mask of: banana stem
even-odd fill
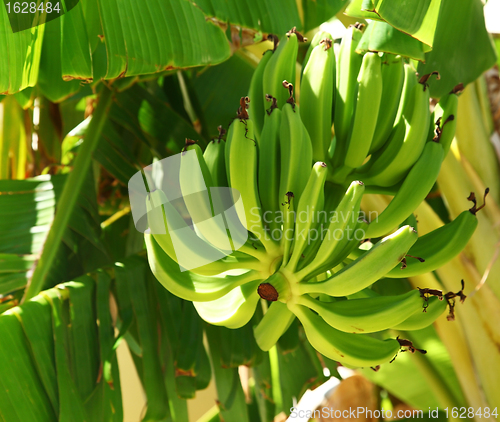
[[[66,182],[60,199],[57,205],[57,209],[52,226],[49,232],[39,261],[25,291],[22,303],[34,297],[42,290],[46,278],[53,264],[63,236],[67,229],[67,225],[74,209],[82,187],[92,161],[92,154],[97,146],[107,116],[107,112],[111,104],[113,92],[104,85],[98,104],[94,112],[85,137],[85,141],[82,145],[74,162],[74,166]]]

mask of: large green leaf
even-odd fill
[[[205,19],[203,13],[192,4],[184,0],[153,0],[146,2],[140,0],[110,1],[97,0],[101,16],[108,60],[106,78],[110,79],[125,75],[136,75],[154,73],[168,69],[189,67],[204,64],[216,64],[228,58],[230,54],[229,48],[225,35],[221,29]]]
[[[44,25],[36,26],[33,28],[13,33],[5,5],[1,5],[0,10],[0,58],[0,94],[11,94],[35,85],[37,80],[44,29]]]
[[[17,318],[14,314],[10,313],[0,316],[0,334],[2,338],[0,345],[0,364],[2,368],[2,377],[0,377],[0,418],[7,422],[21,422],[30,421],[51,422],[57,419],[55,410],[48,396],[32,359],[30,345]]]
[[[495,64],[496,60],[495,48],[489,35],[486,30],[484,21],[483,6],[481,0],[463,0],[458,8],[455,0],[443,0],[440,12],[432,51],[425,55],[425,64],[420,63],[418,67],[419,74],[423,75],[435,71],[440,72],[441,80],[430,79],[431,96],[439,98],[449,92],[459,83],[467,84],[475,80],[485,71]]]
[[[94,0],[86,2],[79,2],[60,18],[47,22],[48,30],[45,37],[43,59],[40,60],[45,24],[13,34],[5,7],[0,8],[0,56],[4,58],[0,64],[0,93],[14,93],[36,84],[40,67],[41,86],[45,96],[54,101],[60,101],[79,89],[78,82],[63,82],[75,79],[90,82],[96,78],[114,79],[125,76],[157,73],[165,70],[220,63],[230,57],[230,47],[223,30],[205,17],[200,9],[186,0],[152,0],[145,3],[141,0],[109,1]]]
[[[371,51],[391,53],[391,54],[400,55],[421,61],[425,60],[425,53],[428,49],[427,46],[411,36],[396,29],[385,22],[373,21],[366,29],[357,47],[356,51],[361,52]]]
[[[435,36],[436,26],[440,12],[441,2],[447,0],[376,0],[375,10],[380,17],[396,28],[411,35],[415,38],[432,47],[434,41],[436,40]]]
[[[206,15],[213,17],[224,23],[229,22],[236,25],[261,31],[265,33],[269,33],[284,34],[295,26],[299,29],[302,29],[302,24],[300,20],[295,0],[268,1],[264,0],[195,0],[188,0],[201,8]]]
[[[192,78],[192,83],[203,112],[205,122],[208,126],[207,131],[212,138],[218,135],[217,127],[220,125],[227,129],[232,121],[236,116],[239,105],[240,98],[247,95],[254,68],[248,57],[237,53],[230,59],[224,63],[216,67],[211,67],[201,72]]]
[[[338,13],[346,4],[345,0],[302,0],[302,8],[304,16],[304,30],[308,31],[319,26],[323,22],[327,21]]]

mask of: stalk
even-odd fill
[[[26,301],[37,295],[43,288],[46,277],[52,266],[58,250],[61,245],[63,235],[67,229],[67,225],[77,201],[82,186],[92,161],[92,154],[98,143],[112,99],[112,91],[103,85],[103,90],[89,126],[83,143],[75,160],[72,172],[69,175],[64,187],[51,228],[46,239],[41,257],[37,264],[32,277],[28,283],[22,302]]]

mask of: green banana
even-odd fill
[[[150,194],[146,204],[148,213],[147,215],[152,237],[165,254],[182,267],[186,262],[190,264],[197,264],[197,266],[189,265],[190,271],[202,275],[216,275],[231,269],[262,269],[258,259],[264,262],[268,259],[264,253],[244,244],[239,251],[248,251],[251,256],[244,254],[236,256],[228,256],[223,252],[215,248],[207,241],[199,237],[186,223],[180,214],[168,200],[163,192],[158,189]]]
[[[436,180],[444,157],[443,149],[440,143],[429,141],[425,146],[423,152],[404,180],[399,190],[387,207],[376,219],[369,224],[366,235],[369,238],[377,237],[385,235],[397,226],[409,216],[425,198],[432,188]]]
[[[296,33],[291,33],[281,39],[276,50],[268,61],[263,73],[263,95],[270,95],[276,99],[279,107],[283,108],[289,96],[283,88],[282,82],[285,80],[295,84],[296,68],[296,63],[298,51],[298,39]],[[261,100],[266,108],[266,99],[262,96]]]
[[[267,65],[273,56],[273,50],[267,50],[263,55],[254,71],[250,84],[248,96],[250,99],[249,107],[248,111],[250,116],[254,122],[254,129],[257,139],[260,140],[262,131],[264,125],[265,111],[265,95],[263,81],[264,72]]]
[[[380,364],[391,361],[397,354],[401,347],[400,342],[396,339],[392,339],[380,340],[368,335],[347,333],[342,331],[337,330],[326,323],[320,316],[303,306],[295,304],[288,304],[289,308],[297,317],[303,325],[307,339],[315,349],[325,356],[338,362],[356,367],[374,367]]]
[[[288,103],[283,106],[281,119],[280,132],[280,152],[281,156],[280,167],[280,179],[279,198],[283,198],[287,192],[293,192],[295,203],[298,203],[308,180],[312,164],[312,144],[308,133],[301,120],[298,106]]]
[[[382,277],[403,259],[410,248],[416,241],[418,237],[414,229],[409,226],[404,226],[394,233],[386,237],[379,242],[368,252],[346,266],[341,270],[325,281],[313,283],[307,282],[301,282],[294,286],[298,294],[323,293],[333,296],[344,296],[352,294],[369,286]]]
[[[240,245],[244,244],[246,240],[242,234],[242,230],[234,230],[228,237],[226,218],[225,220],[224,206],[219,195],[212,195],[213,182],[208,168],[203,157],[200,147],[196,144],[187,144],[180,158],[179,183],[184,202],[196,232],[213,246],[227,254],[232,253],[236,245]],[[169,222],[168,213],[167,214],[167,222]]]
[[[424,259],[424,263],[416,259],[408,259],[406,268],[402,270],[395,268],[388,273],[385,277],[394,278],[410,277],[433,271],[440,267],[452,259],[463,250],[473,235],[478,224],[477,218],[471,210],[465,210],[452,221],[437,229],[419,238],[407,253],[413,257],[418,257]]]
[[[292,192],[288,192],[285,196],[284,201],[280,204],[282,212],[283,218],[283,226],[281,242],[281,248],[283,252],[282,266],[286,266],[288,262],[291,253],[294,236],[295,219],[294,204],[294,197]]]
[[[425,146],[430,122],[429,95],[429,90],[420,84],[417,84],[411,91],[408,101],[405,105],[402,116],[405,127],[405,133],[403,143],[393,160],[377,175],[370,177],[366,177],[362,180],[368,184],[386,187],[394,185],[404,178],[404,177],[419,158]]]
[[[378,177],[381,173],[385,172],[387,167],[392,163],[402,147],[406,130],[406,125],[403,116],[403,110],[408,108],[407,104],[411,96],[411,93],[417,83],[415,73],[410,65],[405,64],[403,68],[404,80],[400,100],[397,108],[393,126],[391,126],[389,137],[381,149],[374,152],[370,158],[370,160],[361,166],[349,176],[349,180],[361,180],[366,183],[372,185],[371,179]],[[383,117],[379,112],[379,118]],[[382,88],[387,87],[385,83]]]
[[[203,157],[209,172],[212,180],[213,186],[218,187],[228,187],[228,182],[226,174],[225,159],[225,142],[217,139],[210,142],[207,146],[203,154]]]
[[[218,273],[225,271],[224,266],[213,264],[215,262],[225,257],[226,253],[222,252],[197,236],[195,232],[189,228],[183,218],[169,201],[160,189],[150,193],[146,204],[148,213],[148,222],[152,235],[158,244],[168,256],[181,266],[185,259],[182,254],[192,254],[190,259],[194,256],[196,256],[197,269],[203,272],[207,271],[211,274],[214,270]],[[205,264],[209,265],[208,269]]]
[[[232,124],[233,128],[230,145],[226,144],[226,156],[229,161],[229,166],[225,167],[229,174],[231,187],[237,190],[241,196],[242,205],[240,207],[235,199],[236,211],[241,223],[251,232],[256,236],[270,255],[279,254],[279,246],[269,236],[264,227],[263,222],[262,209],[257,186],[258,175],[257,171],[258,149],[254,136],[252,120],[234,120]]]
[[[336,147],[333,158],[335,167],[340,167],[343,163],[349,134],[351,127],[358,87],[357,78],[362,62],[362,56],[355,52],[358,43],[361,38],[362,32],[354,26],[350,26],[347,30],[342,38],[339,55],[337,58],[336,89],[334,127],[336,142]]]
[[[324,186],[327,174],[327,167],[325,163],[321,162],[316,162],[312,169],[306,186],[297,206],[297,217],[295,225],[295,231],[293,247],[293,252],[286,266],[288,270],[294,272],[305,248],[309,242],[311,232],[318,224],[318,216],[324,205]]]
[[[320,45],[321,41],[327,38],[332,40],[332,36],[328,32],[322,31],[318,31],[314,36],[310,43],[305,56],[302,63],[301,72],[301,84],[302,86],[302,81],[303,75],[305,68],[306,67],[312,52],[316,46]]]
[[[368,333],[380,331],[391,328],[405,321],[415,313],[424,310],[426,300],[421,294],[419,290],[413,290],[405,294],[392,296],[379,296],[375,297],[344,300],[340,300],[332,302],[324,302],[314,299],[307,295],[300,296],[295,300],[299,304],[305,306],[316,312],[320,316],[331,326],[338,330],[353,333]]]
[[[258,187],[261,201],[264,212],[263,216],[265,222],[269,220],[269,228],[271,233],[276,229],[280,228],[277,222],[280,209],[279,183],[280,173],[280,157],[279,153],[280,143],[279,137],[281,121],[281,110],[277,108],[271,109],[270,113],[265,116],[261,140],[259,145]],[[266,218],[268,214],[271,218]]]
[[[398,122],[402,119],[403,113],[408,106],[406,105],[410,100],[411,95],[413,90],[417,84],[417,75],[413,67],[409,64],[404,63],[404,80],[403,84],[402,93],[394,121]]]
[[[339,253],[345,245],[341,245],[341,240],[348,235],[346,229],[349,223],[353,221],[356,223],[364,190],[364,185],[359,182],[352,182],[341,201],[335,210],[334,215],[329,217],[330,221],[327,230],[319,248],[312,262],[300,270],[297,274],[298,279],[303,279],[309,274],[321,267]]]
[[[382,92],[377,122],[369,152],[370,154],[380,149],[385,143],[389,137],[393,127],[397,113],[400,101],[404,83],[404,62],[401,56],[395,56],[391,54],[384,54],[382,61]]]
[[[260,283],[260,279],[237,287],[233,289],[223,296],[212,301],[197,302],[193,300],[193,304],[201,318],[210,324],[223,326],[234,329],[242,327],[248,323],[253,315],[260,298],[257,292],[257,288]]]
[[[317,45],[311,53],[302,75],[300,94],[300,110],[301,118],[310,136],[312,144],[313,160],[326,162],[328,149],[331,143],[332,135],[332,117],[333,99],[335,87],[335,58],[332,43],[331,36],[326,38],[329,42]]]
[[[435,118],[438,119],[439,125],[436,129],[436,139],[442,144],[445,157],[449,150],[455,134],[457,122],[456,118],[458,111],[458,95],[452,92],[452,93],[446,95],[440,99],[434,110]]]
[[[360,242],[365,236],[366,229],[369,224],[363,220],[354,221],[351,219],[348,224],[345,234],[335,249],[336,249],[330,258],[321,266],[304,277],[303,281],[310,281],[315,277],[319,276],[319,275],[328,271],[330,273],[327,278],[333,274],[341,270],[348,263],[344,263],[355,249],[359,247]]]
[[[362,165],[369,153],[376,127],[378,118],[382,95],[382,78],[381,57],[376,53],[366,53],[363,57],[361,68],[357,77],[358,87],[358,91],[353,120],[353,125],[349,135],[348,144],[344,162],[346,166],[352,169],[356,168]]]
[[[433,296],[428,299],[427,306],[424,312],[416,312],[408,318],[402,322],[390,328],[397,330],[401,330],[408,331],[419,330],[425,328],[430,325],[440,316],[444,313],[448,304],[446,300],[440,300],[437,296]]]
[[[233,276],[227,275],[221,277],[213,276],[207,276],[196,274],[192,271],[179,271],[179,265],[171,258],[166,254],[151,235],[146,233],[145,236],[145,241],[148,254],[148,259],[152,272],[160,283],[169,291],[173,294],[183,299],[193,301],[210,301],[215,300],[223,296],[238,286],[257,280],[262,280],[263,277],[260,271],[252,270],[242,274]],[[228,266],[224,264],[216,262],[207,265],[220,265],[224,272],[228,270]]]
[[[286,304],[276,301],[277,302],[272,302],[264,316],[257,326],[254,329],[255,338],[260,348],[264,351],[269,351],[276,343],[289,327],[295,318],[294,314],[289,310]]]
[[[361,180],[371,182],[369,181],[384,171],[392,162],[398,154],[404,142],[405,130],[405,122],[399,121],[393,128],[386,143],[382,148],[375,152],[374,152],[369,161],[359,168],[349,176],[348,180]]]

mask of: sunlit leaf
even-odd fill
[[[375,6],[375,11],[388,23],[398,29],[411,35],[415,38],[428,45],[432,46],[435,39],[435,34],[437,22],[440,11],[441,2],[447,0],[377,0]],[[463,8],[461,3],[460,8]]]
[[[400,55],[411,58],[416,60],[423,61],[425,57],[425,51],[428,51],[428,47],[416,39],[396,29],[387,23],[375,21],[368,25],[355,51],[362,52],[370,51],[391,53],[396,55]]]
[[[477,78],[485,71],[495,64],[496,60],[495,48],[486,30],[484,21],[483,6],[481,0],[464,0],[458,8],[455,0],[443,0],[438,22],[432,51],[426,54],[425,64],[420,63],[418,67],[419,74],[423,75],[435,71],[440,72],[441,80],[430,79],[431,96],[439,98],[449,92],[459,83],[468,84]]]

